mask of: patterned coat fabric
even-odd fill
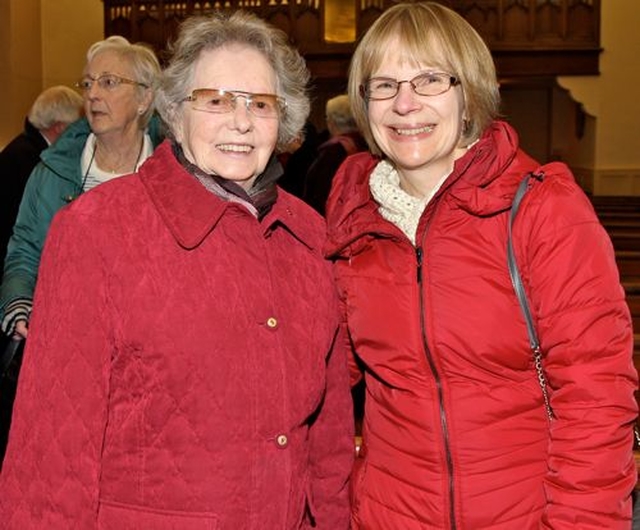
[[[633,394],[638,382],[632,362],[633,335],[611,243],[587,199],[564,164],[553,163],[541,168],[518,148],[517,135],[506,123],[496,122],[455,164],[454,170],[421,216],[415,248],[406,236],[380,215],[368,189],[369,176],[379,160],[368,154],[352,155],[339,170],[328,205],[329,242],[325,253],[334,259],[350,337],[355,353],[351,371],[355,381],[363,365],[366,387],[363,444],[354,479],[353,528],[418,530],[431,529],[483,530],[594,529],[629,529],[636,472],[632,451],[632,424],[638,412]],[[525,196],[515,223],[513,237],[518,261],[540,335],[556,420],[548,423],[523,317],[508,274],[506,251],[508,215],[515,191],[526,172],[544,171],[544,180],[535,183]]]
[[[67,127],[53,145],[41,153],[40,160],[28,178],[11,238],[7,248],[7,254],[0,292],[0,320],[4,319],[7,305],[18,299],[32,300],[34,292],[42,250],[52,220],[55,214],[72,200],[82,194],[81,156],[87,139],[91,132],[87,118],[81,118]],[[163,140],[158,118],[154,116],[149,124],[148,132],[155,147]]]
[[[0,528],[23,529],[287,529],[309,528],[312,517],[321,530],[348,528],[348,478],[353,460],[353,420],[344,341],[340,336],[337,300],[330,265],[320,255],[325,232],[323,220],[300,201],[282,191],[272,210],[260,222],[240,204],[219,200],[181,167],[165,142],[135,175],[115,179],[83,195],[56,216],[46,243],[7,455],[0,479]]]

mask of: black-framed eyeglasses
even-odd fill
[[[110,91],[114,90],[122,84],[136,85],[149,88],[147,84],[133,80],[113,74],[103,74],[97,77],[87,76],[83,77],[82,79],[75,83],[75,86],[82,91],[89,91],[92,87],[95,82],[101,89]]]
[[[401,84],[409,83],[415,93],[424,96],[436,96],[445,93],[453,86],[460,84],[460,81],[454,76],[448,73],[440,72],[428,72],[417,76],[410,80],[403,80],[399,81],[391,78],[383,77],[374,77],[369,79],[360,86],[360,94],[366,100],[386,100],[394,98],[398,94]]]
[[[218,114],[231,112],[236,108],[237,100],[240,97],[244,99],[246,109],[252,114],[257,117],[264,118],[277,118],[286,111],[286,100],[274,94],[255,93],[233,90],[206,88],[202,88],[193,90],[190,96],[186,97],[183,101],[187,101],[191,102],[191,107],[196,110]]]

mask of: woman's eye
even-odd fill
[[[375,83],[374,82],[373,89],[376,90],[382,90],[393,89],[395,85],[396,84],[391,81],[379,81]]]

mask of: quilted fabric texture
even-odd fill
[[[0,480],[0,528],[22,529],[306,529],[314,519],[319,529],[348,528],[347,487],[353,452],[353,422],[343,338],[339,336],[337,300],[329,266],[320,255],[325,228],[320,218],[298,200],[282,192],[272,211],[260,223],[239,204],[223,202],[207,191],[175,161],[168,144],[163,144],[136,175],[114,180],[81,197],[55,217],[45,249],[7,456]]]

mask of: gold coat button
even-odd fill
[[[282,448],[286,447],[288,444],[288,439],[286,435],[282,434],[281,434],[277,436],[276,441],[277,445]]]
[[[277,327],[278,323],[277,319],[275,317],[271,317],[267,319],[266,323],[269,328],[273,329]]]

